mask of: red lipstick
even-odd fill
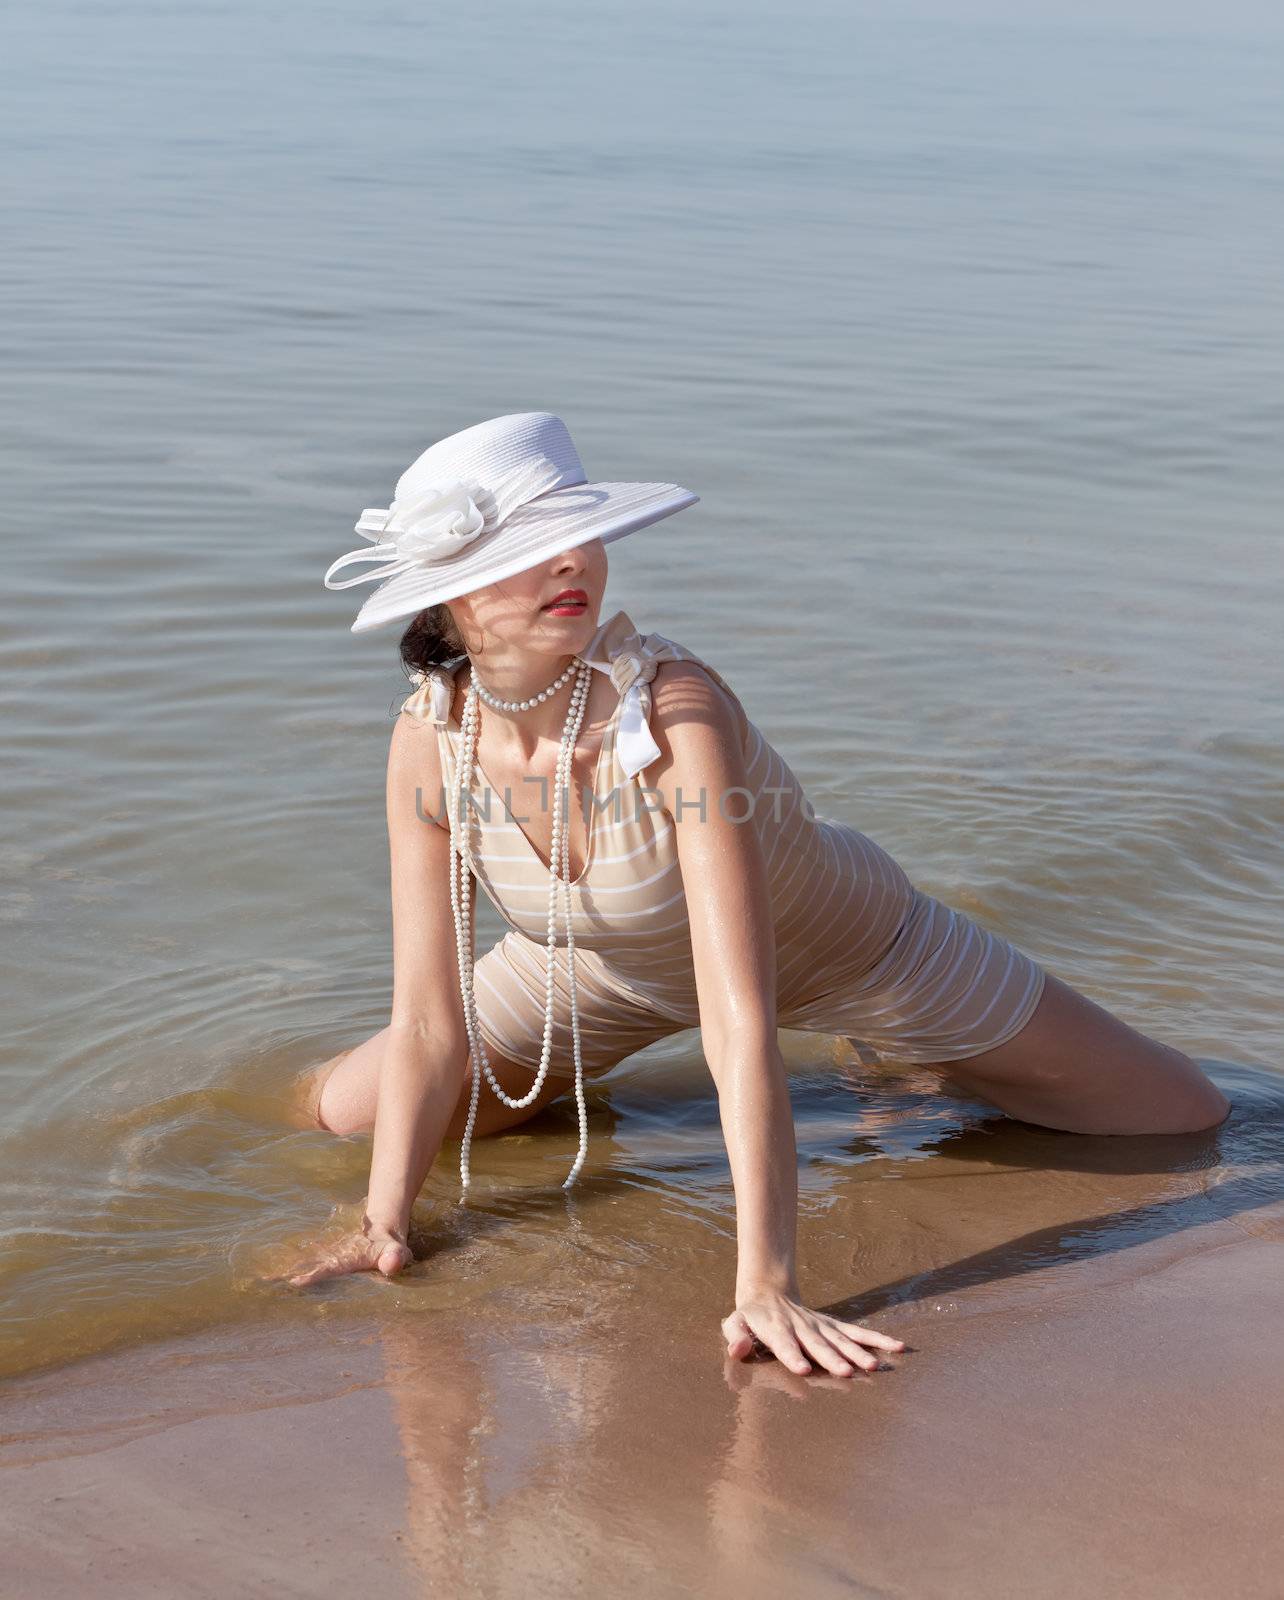
[[[582,616],[587,609],[588,599],[587,593],[581,589],[568,589],[559,592],[553,599],[542,607],[548,614],[556,616]]]

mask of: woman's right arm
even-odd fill
[[[345,1240],[320,1263],[290,1279],[298,1285],[340,1273],[375,1268],[390,1276],[414,1259],[405,1239],[412,1207],[430,1170],[467,1079],[468,1045],[460,993],[458,957],[450,890],[450,847],[435,726],[403,714],[395,725],[390,746],[386,786],[393,936],[393,998],[387,1045],[380,1071],[363,1235]]]

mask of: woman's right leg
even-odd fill
[[[387,1026],[357,1046],[331,1059],[306,1076],[302,1093],[304,1123],[346,1136],[373,1129],[378,1097],[378,1083],[389,1032]],[[539,1094],[528,1106],[513,1109],[497,1099],[488,1084],[483,1084],[474,1131],[478,1138],[518,1125],[573,1088],[573,1081],[549,1074]],[[524,1096],[534,1081],[535,1071],[508,1060],[488,1045],[486,1050],[493,1074],[510,1097]],[[471,1071],[461,1070],[463,1089],[445,1136],[454,1140],[463,1136],[471,1094]]]
[[[528,1093],[537,1069],[515,1061],[490,1043],[493,1038],[506,1039],[514,1053],[538,1059],[543,1045],[547,972],[545,949],[511,931],[478,961],[474,973],[482,1031],[493,1073],[506,1092],[516,1098]],[[585,1079],[594,1079],[637,1050],[692,1025],[658,1014],[622,989],[592,951],[577,951],[576,996]],[[303,1091],[302,1125],[347,1134],[374,1128],[379,1078],[388,1032],[386,1028],[308,1074]],[[574,1088],[573,1076],[550,1074],[529,1107],[509,1108],[483,1082],[474,1134],[480,1137],[516,1126]],[[559,950],[554,989],[556,1000],[551,1046],[553,1063],[574,1061],[565,950]],[[471,1094],[471,1074],[465,1060],[460,1063],[462,1093],[445,1137],[462,1138]]]

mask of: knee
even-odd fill
[[[385,1027],[361,1045],[345,1052],[321,1068],[316,1075],[315,1106],[315,1126],[340,1137],[371,1132],[375,1125],[382,1075],[390,1028]],[[434,1075],[440,1070],[444,1073],[451,1092],[462,1095],[466,1106],[469,1085],[468,1056],[465,1048],[440,1062],[435,1057],[429,1068]]]
[[[333,1132],[322,1113],[322,1107],[326,1086],[340,1057],[302,1073],[294,1080],[288,1097],[289,1107],[288,1121],[296,1127]]]
[[[1209,1079],[1201,1073],[1202,1082],[1197,1093],[1193,1096],[1189,1123],[1182,1131],[1195,1132],[1208,1130],[1216,1127],[1225,1121],[1231,1111],[1231,1104],[1227,1096]]]
[[[346,1052],[334,1062],[328,1064],[316,1074],[312,1104],[315,1123],[323,1131],[340,1136],[346,1136],[366,1130],[373,1125],[373,1118],[366,1109],[357,1104],[351,1095],[342,1093],[336,1076],[339,1063],[352,1052]]]
[[[1160,1131],[1178,1133],[1195,1133],[1215,1128],[1225,1121],[1230,1112],[1231,1104],[1228,1098],[1190,1056],[1172,1046],[1164,1046],[1180,1075],[1175,1081],[1181,1085],[1181,1093],[1175,1097],[1179,1102],[1179,1106]]]
[[[382,1032],[360,1045],[344,1051],[318,1069],[313,1078],[312,1106],[315,1125],[323,1131],[343,1137],[369,1131],[373,1128],[377,1104],[378,1074],[381,1053],[375,1049],[382,1043]]]

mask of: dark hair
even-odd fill
[[[465,654],[465,645],[446,603],[442,602],[417,613],[401,637],[399,647],[401,660],[408,673],[415,670],[427,671]]]

